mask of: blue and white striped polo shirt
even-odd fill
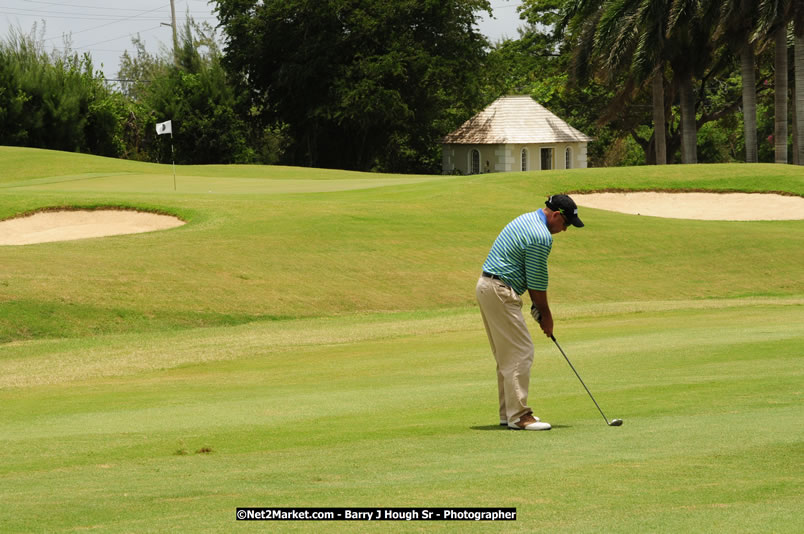
[[[528,289],[546,292],[548,284],[547,260],[551,251],[553,239],[546,223],[546,217],[542,210],[521,215],[506,225],[494,242],[490,252],[483,266],[484,271],[497,275],[520,295]]]

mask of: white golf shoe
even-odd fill
[[[500,421],[499,425],[502,426],[507,427],[508,425],[508,423],[507,419],[500,419]],[[532,416],[535,421],[538,422],[540,421],[539,417],[533,416]]]
[[[518,430],[532,430],[536,431],[541,430],[550,430],[552,426],[548,423],[542,422],[531,414],[528,414],[521,416],[517,422],[508,424],[509,429]]]

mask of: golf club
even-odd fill
[[[620,419],[614,419],[609,421],[596,401],[588,388],[583,381],[573,365],[568,358],[554,336],[551,335],[550,337],[574,372],[594,403],[597,408],[600,412],[606,422],[608,426],[621,426],[624,422]]]

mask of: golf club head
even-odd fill
[[[610,426],[621,426],[623,423],[624,422],[620,419],[613,419],[612,421],[607,424]]]

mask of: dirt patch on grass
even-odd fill
[[[804,197],[761,193],[717,193],[695,192],[674,193],[664,192],[603,192],[585,194],[577,193],[571,195],[579,206],[619,212],[628,214],[683,219],[742,221],[777,220],[804,220]]]
[[[177,227],[186,223],[180,219],[169,215],[129,210],[107,209],[96,210],[75,210],[43,211],[17,218],[0,221],[0,245],[23,245],[139,233],[149,232]]]

